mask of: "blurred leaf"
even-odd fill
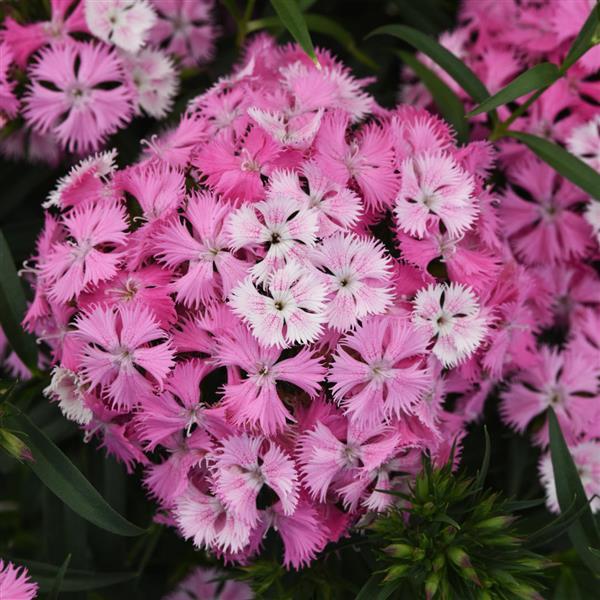
[[[270,0],[275,11],[283,24],[309,57],[310,57],[317,66],[319,65],[308,29],[302,13],[296,0]]]
[[[76,513],[97,526],[118,535],[133,536],[144,534],[145,530],[129,522],[111,507],[58,447],[25,415],[17,408],[11,405],[15,412],[9,419],[15,429],[21,432],[33,457],[27,464],[47,487]]]
[[[27,367],[33,372],[37,372],[37,347],[32,336],[23,331],[21,325],[26,309],[26,302],[25,297],[10,250],[2,231],[0,233],[0,323],[11,347]]]
[[[420,62],[415,56],[409,53],[400,51],[399,54],[401,58],[415,73],[427,88],[431,94],[441,114],[455,129],[459,142],[466,142],[468,139],[469,130],[465,115],[463,103],[451,88],[431,70]]]
[[[241,18],[241,12],[237,3],[236,0],[221,0],[223,4],[227,10],[236,22]]]
[[[402,25],[387,25],[378,28],[368,34],[367,38],[378,35],[391,35],[402,40],[428,56],[454,79],[475,101],[482,102],[489,97],[489,93],[485,86],[472,70],[459,59],[430,36],[426,35],[415,29]]]
[[[506,511],[510,513],[522,510],[526,510],[530,508],[541,506],[545,504],[546,500],[545,498],[532,499],[534,500],[511,501],[507,502],[505,506]]]
[[[559,504],[562,511],[568,511],[570,504],[574,502],[577,509],[583,509],[579,517],[569,528],[569,535],[574,547],[582,561],[595,573],[600,573],[600,558],[590,552],[590,547],[600,547],[600,541],[595,521],[576,467],[565,440],[553,409],[550,406],[548,414],[550,441],[550,450],[556,490]]]
[[[476,488],[481,490],[484,486],[485,482],[489,469],[491,452],[491,445],[490,438],[488,433],[487,426],[484,426],[484,431],[485,443],[484,454],[481,467],[477,475],[476,482]]]
[[[526,133],[509,131],[505,134],[520,141],[529,147],[535,154],[559,173],[592,196],[593,198],[600,199],[600,174],[593,169],[588,165],[556,144],[539,137]]]
[[[600,44],[600,7],[597,3],[592,9],[586,21],[572,45],[561,67],[561,71],[564,73],[584,54],[595,45]]]
[[[59,600],[59,595],[62,589],[64,577],[71,559],[71,554],[68,554],[63,564],[60,568],[54,581],[52,588],[49,593],[48,600]]]
[[[360,591],[354,600],[371,600],[376,598],[381,588],[381,583],[383,579],[383,575],[379,573],[374,573],[369,579]]]
[[[137,575],[133,572],[113,573],[97,573],[89,571],[71,569],[64,575],[61,588],[62,592],[70,592],[89,591],[111,586],[135,579]],[[32,577],[40,586],[40,591],[45,592],[50,591],[61,568],[50,564],[18,559],[12,559],[18,564],[22,564],[27,567]]]
[[[311,13],[305,15],[305,20],[309,29],[318,33],[328,35],[337,41],[350,54],[359,61],[376,71],[379,70],[379,66],[373,60],[373,59],[359,49],[352,35],[334,20],[322,15]]]
[[[484,101],[465,116],[470,117],[493,110],[500,106],[507,104],[531,92],[547,87],[559,79],[561,75],[558,66],[547,62],[538,64],[524,72],[518,76],[499,91]]]

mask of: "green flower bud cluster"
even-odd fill
[[[427,462],[422,472],[410,486],[407,493],[397,493],[402,503],[370,524],[374,541],[379,548],[379,562],[383,567],[383,584],[388,589],[395,584],[399,597],[436,599],[487,600],[542,599],[540,575],[550,564],[545,558],[523,548],[523,540],[518,533],[514,517],[506,514],[506,502],[497,494],[482,489],[476,480],[454,473],[449,465],[437,470]]]

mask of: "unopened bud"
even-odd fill
[[[386,547],[383,551],[390,556],[397,558],[405,558],[413,555],[415,548],[407,544],[393,544]]]
[[[439,574],[433,573],[426,579],[425,586],[425,591],[427,600],[431,600],[436,593],[439,586],[440,580]]]
[[[0,447],[4,448],[5,451],[19,461],[26,460],[34,460],[27,445],[19,438],[8,430],[0,429]]]
[[[385,582],[389,582],[394,581],[403,577],[410,568],[410,565],[396,565],[389,568],[386,576],[384,579]]]

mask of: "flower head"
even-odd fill
[[[27,570],[23,567],[17,567],[11,562],[6,563],[0,559],[0,598],[10,600],[32,600],[37,597],[38,585],[30,580]]]

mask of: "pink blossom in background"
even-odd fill
[[[11,562],[5,562],[0,558],[0,598],[8,600],[32,600],[37,597],[38,585],[30,580],[28,571],[23,567],[17,567]]]
[[[176,586],[175,590],[163,598],[163,600],[251,600],[254,596],[250,588],[246,583],[229,580],[222,582],[221,578],[225,575],[216,568],[209,568],[197,567],[180,582]]]

